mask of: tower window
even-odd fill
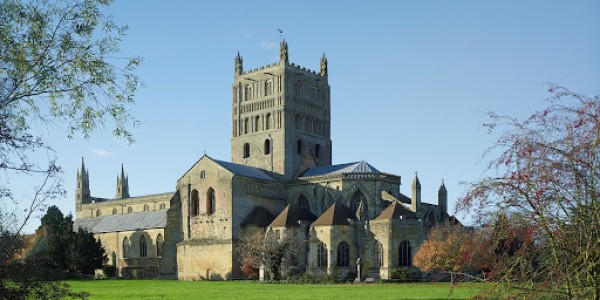
[[[254,128],[254,132],[258,131],[260,128],[260,117],[258,116],[255,117]]]
[[[269,112],[266,116],[265,125],[265,129],[267,130],[271,129],[272,125],[272,117],[270,113]]]
[[[214,189],[210,188],[209,188],[206,195],[206,213],[209,214],[213,214],[215,210],[216,202],[215,204],[216,199],[215,198],[215,194]]]
[[[302,140],[299,139],[297,142],[297,154],[301,154],[302,152]]]
[[[337,250],[337,266],[342,267],[348,267],[349,265],[349,246],[347,242],[343,241],[338,245]]]
[[[298,80],[296,83],[295,91],[296,95],[302,95],[302,91],[303,87],[302,81]]]
[[[268,96],[272,94],[272,81],[267,81],[265,84],[265,95]]]
[[[316,144],[315,147],[315,157],[317,158],[321,157],[320,156],[321,147],[320,144]]]
[[[269,139],[266,139],[264,143],[264,153],[265,155],[269,155],[271,152],[271,144]]]
[[[327,257],[328,255],[327,251],[327,247],[323,242],[319,243],[317,250],[317,258],[318,256],[317,265],[319,267],[327,267],[327,261],[328,261]]]
[[[244,134],[250,133],[249,132],[250,123],[248,118],[245,118],[244,123]]]
[[[140,237],[139,246],[139,256],[142,257],[147,257],[147,245],[145,237],[143,235]]]
[[[247,100],[251,100],[252,98],[252,87],[251,85],[247,85],[245,89],[245,98],[246,102]]]
[[[243,147],[243,158],[248,158],[250,155],[250,147],[248,143],[245,143]]]
[[[384,256],[383,250],[383,246],[381,242],[377,241],[376,240],[375,247],[375,266],[381,267],[382,265],[383,267],[383,254]]]
[[[297,201],[297,205],[303,207],[307,209],[310,209],[309,205],[309,201],[308,200],[304,194],[301,194],[298,199]]]
[[[197,190],[195,189],[193,189],[191,197],[190,212],[192,216],[197,216],[199,213],[199,194]]]

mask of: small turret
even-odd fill
[[[320,66],[320,75],[325,77],[328,74],[327,59],[325,55],[325,53],[323,53],[323,55],[321,59]]]
[[[115,198],[118,199],[129,198],[128,177],[125,176],[123,164],[122,163],[121,173],[117,177],[117,182],[116,193]]]
[[[415,173],[415,177],[412,184],[412,189],[411,206],[411,210],[417,213],[417,214],[420,212],[421,208],[421,185],[416,172]]]
[[[447,209],[447,190],[443,181],[443,179],[440,187],[438,191],[438,204],[442,218],[446,218],[447,214],[448,216]]]
[[[280,44],[280,62],[284,62],[286,65],[289,61],[288,48],[287,42],[284,40],[282,40]]]
[[[235,64],[234,75],[237,76],[241,75],[243,72],[243,60],[238,51],[234,64]]]
[[[76,210],[80,212],[82,208],[82,204],[86,204],[91,202],[91,199],[89,185],[89,174],[85,167],[84,160],[82,156],[81,169],[77,171],[76,194],[75,192],[76,198]]]

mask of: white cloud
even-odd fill
[[[274,50],[276,50],[280,47],[277,44],[277,43],[270,41],[264,41],[261,43],[261,47],[265,49]]]
[[[94,155],[101,157],[106,157],[112,155],[112,153],[105,150],[97,149],[94,148],[90,150]]]

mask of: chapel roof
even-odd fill
[[[111,215],[89,218],[79,218],[74,220],[74,230],[78,230],[80,228],[84,228],[93,233],[114,232],[139,230],[140,229],[163,228],[167,226],[167,210],[160,210],[158,211],[148,211],[129,213],[125,214]]]
[[[252,226],[266,226],[270,224],[275,218],[273,214],[263,206],[255,206],[242,221],[240,224],[241,227]]]
[[[273,181],[274,179],[261,169],[245,165],[222,161],[211,158],[213,161],[234,174],[237,175],[248,177],[261,179]]]
[[[402,219],[417,219],[416,214],[408,209],[401,203],[395,201],[382,211],[374,220],[381,220]]]
[[[307,170],[300,175],[300,177],[322,176],[327,175],[339,175],[345,173],[382,173],[371,165],[364,161],[360,161],[358,162],[339,164],[335,165],[312,168]]]
[[[356,219],[356,213],[346,206],[338,202],[334,202],[332,206],[323,213],[312,225],[315,226],[320,226],[343,225],[349,225],[349,219]]]
[[[288,204],[280,214],[273,221],[268,227],[277,227],[298,226],[300,221],[307,221],[311,222],[318,218],[306,208],[302,206]]]

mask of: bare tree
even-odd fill
[[[499,154],[491,159],[488,169],[492,175],[478,182],[469,185],[469,192],[458,202],[457,209],[474,213],[480,218],[499,212],[517,217],[524,223],[513,236],[520,236],[520,240],[504,239],[505,243],[516,243],[514,248],[521,252],[503,261],[504,267],[503,276],[496,279],[504,284],[498,286],[509,287],[513,296],[536,298],[571,299],[600,299],[600,143],[600,100],[598,96],[590,97],[573,92],[563,87],[551,86],[548,91],[553,95],[548,99],[549,106],[523,120],[507,116],[490,113],[492,123],[485,125],[491,130],[507,128],[487,154]],[[496,230],[508,236],[512,227],[498,224]]]

